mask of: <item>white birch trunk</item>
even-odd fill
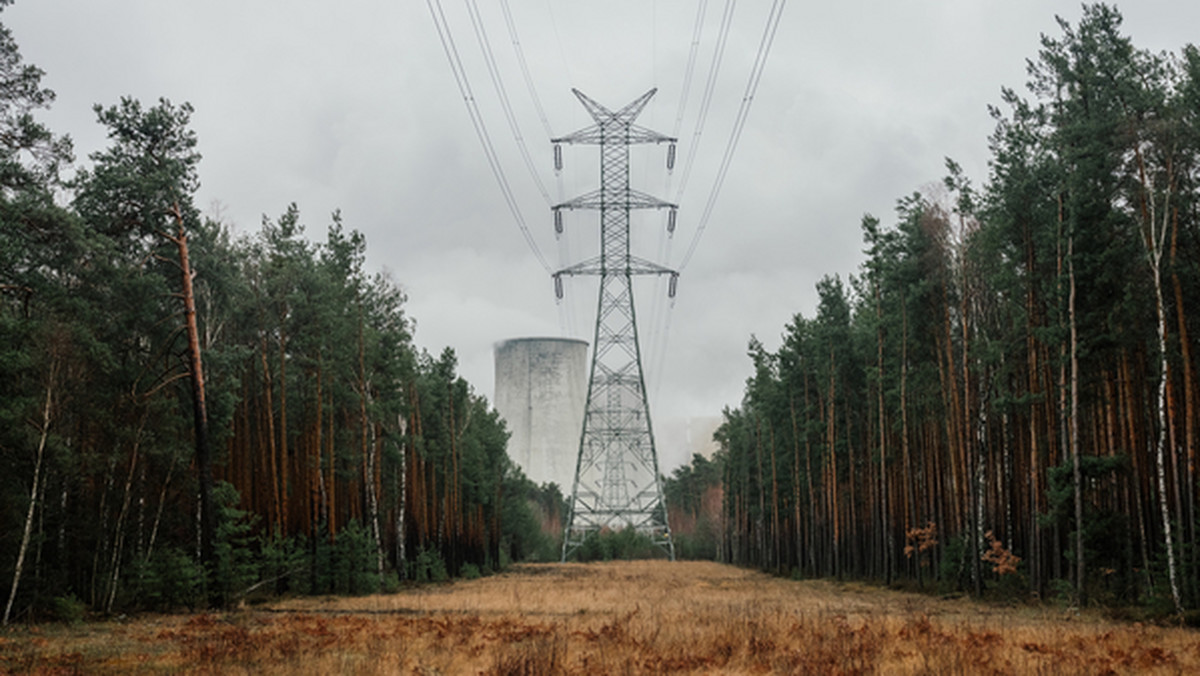
[[[1154,259],[1153,269],[1156,297],[1156,308],[1159,322],[1158,343],[1160,358],[1160,370],[1157,396],[1158,418],[1158,428],[1156,446],[1156,469],[1160,507],[1168,565],[1168,573],[1172,596],[1177,611],[1181,616],[1183,611],[1177,576],[1176,564],[1165,472],[1165,443],[1167,435],[1166,386],[1167,361],[1166,342],[1166,319],[1158,270],[1158,257]]]
[[[375,481],[378,447],[374,427],[368,424],[367,426],[370,436],[368,441],[366,489],[369,515],[375,549],[377,573],[381,589],[384,583],[384,553],[382,544],[377,495]]]
[[[105,613],[110,613],[114,604],[120,578],[120,566],[125,539],[124,524],[129,510],[133,480],[138,464],[138,457],[140,450],[140,442],[147,419],[147,413],[143,413],[133,444],[129,469],[124,487],[124,493],[121,507],[114,531],[114,544],[110,564],[110,571],[108,591],[104,606]]]
[[[1168,362],[1166,340],[1168,328],[1162,291],[1161,274],[1161,261],[1165,246],[1165,237],[1169,224],[1170,202],[1173,186],[1173,166],[1169,160],[1165,168],[1166,185],[1163,198],[1161,227],[1158,221],[1158,207],[1153,183],[1148,177],[1144,157],[1139,146],[1136,151],[1140,178],[1145,198],[1143,241],[1155,291],[1159,361],[1159,369],[1156,401],[1157,407],[1157,437],[1154,444],[1159,501],[1168,566],[1168,575],[1173,601],[1178,613],[1182,616],[1183,610],[1179,588],[1165,471],[1166,440],[1168,435],[1167,418],[1166,382],[1168,371]]]
[[[37,507],[41,478],[41,471],[51,418],[53,388],[55,365],[52,361],[43,410],[41,431],[35,461],[33,481],[30,493],[30,503],[27,510],[23,533],[13,577],[13,581],[1,624],[8,625],[12,610],[18,590],[23,567],[30,540],[34,516]]]
[[[144,562],[148,563],[152,557],[164,507],[167,489],[172,476],[176,461],[173,455],[167,473],[160,490],[159,500],[155,516],[146,547]]]

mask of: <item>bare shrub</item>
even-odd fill
[[[509,644],[498,653],[492,666],[486,673],[495,676],[541,676],[547,674],[562,673],[565,662],[566,642],[560,636],[542,636]]]

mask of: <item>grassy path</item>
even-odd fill
[[[1044,674],[1200,674],[1200,633],[1189,630],[1122,624],[1048,610],[995,608],[965,600],[942,600],[862,586],[815,581],[794,582],[713,563],[647,561],[581,565],[528,565],[488,578],[370,597],[293,599],[224,613],[144,616],[130,620],[16,629],[0,635],[0,673],[304,673],[503,674],[702,673],[921,674],[925,673]]]

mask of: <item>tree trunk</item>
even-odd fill
[[[794,522],[793,527],[794,537],[793,550],[795,550],[794,564],[799,568],[802,562],[799,550],[802,542],[802,529],[800,483],[800,448],[799,431],[796,417],[794,393],[789,391],[788,397],[793,436],[793,500]]]
[[[804,372],[804,413],[805,417],[804,434],[804,471],[809,487],[809,575],[817,575],[817,493],[812,488],[812,440],[809,436],[808,425],[808,416],[811,406],[809,399],[809,374]]]
[[[1029,449],[1027,492],[1027,527],[1028,546],[1027,555],[1029,563],[1031,588],[1040,595],[1043,586],[1040,526],[1036,517],[1040,511],[1038,411],[1037,398],[1041,392],[1041,370],[1038,359],[1039,347],[1035,334],[1037,309],[1036,287],[1034,282],[1035,264],[1032,234],[1026,224],[1026,267],[1030,277],[1026,294],[1026,326],[1027,392],[1030,402],[1028,413]]]
[[[906,308],[906,301],[902,296],[901,303],[902,325],[900,379],[901,444],[903,460],[906,509],[906,517],[903,522],[906,531],[917,526],[916,507],[912,474],[912,466],[910,448],[907,399],[907,378],[908,366],[907,361],[908,327]],[[920,581],[920,565],[918,559],[917,568],[917,576]]]
[[[363,307],[361,301],[358,304],[358,353],[361,436],[361,450],[364,456],[365,472],[364,480],[371,531],[374,542],[379,583],[382,589],[384,581],[384,552],[380,527],[375,475],[376,471],[377,444],[375,439],[367,436],[374,431],[368,417],[368,401],[369,389],[365,365],[365,345]]]
[[[260,338],[261,344],[260,356],[263,373],[263,386],[265,398],[265,414],[261,417],[265,418],[269,463],[270,504],[273,509],[269,523],[274,533],[282,537],[286,535],[284,531],[283,511],[281,495],[282,489],[280,483],[279,464],[277,460],[277,451],[272,393],[273,388],[267,353],[266,329],[264,325]]]
[[[279,437],[279,452],[280,464],[279,487],[281,508],[281,532],[286,536],[291,534],[290,529],[291,493],[289,479],[291,462],[288,445],[287,397],[286,356],[287,339],[286,318],[286,308],[280,312],[279,335],[279,388],[280,406]]]
[[[1145,159],[1140,146],[1135,146],[1135,152],[1142,189],[1141,213],[1143,218],[1142,237],[1155,291],[1159,364],[1156,404],[1157,410],[1157,439],[1155,445],[1156,471],[1170,586],[1176,611],[1182,616],[1183,611],[1177,576],[1175,554],[1165,468],[1165,447],[1168,434],[1166,387],[1169,371],[1167,349],[1168,324],[1162,288],[1161,265],[1171,208],[1170,200],[1174,184],[1173,165],[1169,156],[1165,167],[1166,187],[1161,211],[1162,223],[1158,222],[1159,211],[1154,186],[1147,176]]]
[[[959,224],[960,319],[961,329],[962,423],[962,439],[965,474],[964,478],[969,483],[968,516],[970,543],[969,552],[973,589],[976,597],[983,595],[981,559],[984,547],[983,536],[984,465],[982,435],[982,402],[974,401],[972,395],[973,390],[970,369],[971,304],[972,298],[968,272],[967,229],[965,219],[960,212]],[[975,412],[978,405],[978,418]]]
[[[1197,420],[1196,383],[1196,376],[1191,353],[1191,340],[1187,323],[1182,285],[1179,279],[1177,257],[1178,223],[1178,206],[1172,212],[1172,244],[1171,249],[1172,275],[1182,366],[1182,385],[1184,401],[1184,448],[1186,468],[1182,491],[1187,510],[1187,542],[1197,542],[1197,521],[1195,512],[1196,458],[1196,424]],[[1200,562],[1200,553],[1193,548],[1192,565],[1195,570]],[[1193,587],[1197,584],[1194,574],[1192,580]]]
[[[113,547],[110,564],[108,592],[104,607],[104,613],[111,613],[115,600],[120,578],[120,564],[125,539],[124,532],[124,523],[129,507],[133,480],[137,466],[141,440],[148,414],[143,411],[134,441],[130,459],[129,469],[125,483],[122,503],[114,529]]]
[[[829,458],[830,486],[831,490],[832,534],[831,541],[833,557],[833,571],[835,576],[840,579],[842,573],[840,555],[840,502],[836,456],[835,450],[836,442],[836,387],[835,372],[836,362],[832,344],[830,350],[829,381],[829,393],[827,427],[827,446]]]
[[[1086,604],[1085,574],[1086,570],[1083,534],[1084,530],[1083,509],[1083,485],[1081,473],[1079,429],[1079,381],[1078,340],[1076,316],[1076,281],[1074,268],[1073,247],[1073,233],[1068,240],[1068,270],[1069,280],[1068,307],[1070,330],[1070,449],[1072,461],[1075,523],[1076,593],[1081,608]]]
[[[45,449],[50,427],[54,388],[57,366],[55,359],[52,355],[44,402],[39,440],[35,458],[34,472],[30,495],[30,501],[27,511],[9,596],[5,609],[1,624],[6,626],[10,621],[11,613],[16,597],[31,536],[34,515],[38,507],[38,500]]]
[[[200,495],[200,557],[203,567],[210,576],[215,575],[216,559],[215,553],[216,515],[213,499],[213,481],[212,461],[209,446],[204,377],[193,287],[194,273],[190,266],[186,233],[179,205],[175,203],[173,212],[176,220],[177,233],[169,238],[178,248],[182,281],[182,299],[184,308],[188,346],[188,364],[191,377],[196,460]],[[214,585],[209,584],[209,604],[213,606],[220,605],[222,600]]]
[[[1155,447],[1156,471],[1164,541],[1167,557],[1169,581],[1173,600],[1177,611],[1182,617],[1183,611],[1177,576],[1175,552],[1165,470],[1165,448],[1167,435],[1166,396],[1166,381],[1168,368],[1166,346],[1167,323],[1161,285],[1156,264],[1153,269],[1158,327],[1159,368],[1157,392],[1158,426]]]
[[[315,439],[309,441],[311,445],[309,471],[313,537],[318,537],[321,522],[325,522],[329,539],[331,543],[335,536],[335,529],[329,518],[326,488],[324,479],[322,446],[323,398],[322,388],[323,372],[322,356],[318,354],[316,381],[316,398]]]
[[[877,327],[877,401],[879,434],[880,530],[880,541],[882,552],[882,560],[885,584],[890,585],[892,580],[891,575],[892,535],[888,502],[888,486],[886,469],[887,437],[884,394],[883,332],[880,285],[877,280],[874,285],[874,293]]]
[[[779,571],[780,541],[780,525],[776,449],[773,428],[768,421],[768,430],[770,441],[772,480],[771,488],[772,494],[772,564],[774,570]]]
[[[328,522],[331,538],[335,538],[339,527],[344,523],[338,519],[339,515],[337,495],[336,468],[335,430],[334,419],[335,414],[334,395],[327,387],[326,395],[328,399],[326,432],[324,436],[325,450],[325,456],[328,460],[328,477],[323,480],[322,486],[327,488],[325,492],[325,517]]]
[[[166,476],[160,488],[159,500],[154,519],[150,532],[144,556],[144,561],[148,563],[152,556],[158,532],[165,503],[167,489],[170,483],[176,463],[176,457],[172,455]]]

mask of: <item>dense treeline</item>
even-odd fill
[[[891,226],[869,215],[862,222],[866,262],[847,284],[834,275],[819,282],[815,317],[795,316],[775,353],[751,340],[754,369],[739,409],[727,411],[717,437],[726,455],[723,554],[728,560],[811,576],[847,576],[937,584],[979,593],[994,584],[1088,602],[1155,601],[1175,610],[1200,607],[1200,553],[1197,547],[1196,438],[1199,421],[1194,314],[1200,295],[1200,53],[1190,45],[1176,56],[1135,49],[1116,10],[1102,4],[1085,7],[1079,25],[1060,20],[1061,36],[1043,38],[1040,54],[1029,62],[1029,94],[1003,89],[1003,107],[995,107],[989,180],[976,190],[951,160],[945,184],[901,199]]]
[[[4,620],[85,606],[98,610],[229,602],[256,589],[305,592],[360,592],[393,585],[401,579],[479,573],[542,546],[527,496],[537,493],[505,456],[507,433],[496,413],[456,373],[456,357],[449,349],[437,357],[415,351],[403,292],[388,276],[365,273],[365,239],[334,214],[323,243],[308,241],[295,204],[247,236],[234,237],[225,225],[202,218],[191,201],[198,185],[196,137],[188,127],[191,108],[164,100],[149,108],[132,99],[95,110],[111,142],[68,182],[59,171],[73,161],[69,141],[38,124],[33,114],[54,100],[38,68],[23,63],[9,30],[0,27],[0,291],[0,573],[6,582]]]
[[[715,560],[718,556],[722,529],[723,475],[724,453],[718,452],[711,459],[699,454],[694,454],[691,463],[676,468],[669,477],[663,478],[663,489],[677,557],[683,559],[698,559]]]

